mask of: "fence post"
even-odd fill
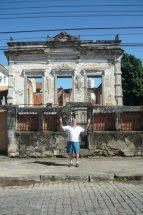
[[[116,131],[120,131],[121,129],[121,114],[120,116],[121,113],[120,112],[116,112],[115,115],[115,125]]]
[[[7,124],[8,140],[8,156],[10,157],[14,157],[19,156],[19,147],[15,140],[15,136],[16,124],[16,108],[12,107],[11,106],[8,110],[7,117]]]
[[[40,110],[39,112],[38,110],[38,131],[43,131],[43,126],[44,116],[44,112]]]
[[[93,107],[90,107],[90,118],[91,122],[90,125],[90,131],[93,132],[95,131],[94,124],[94,111],[95,107],[91,106]]]

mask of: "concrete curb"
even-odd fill
[[[17,185],[21,184],[24,185],[44,182],[48,181],[50,182],[71,181],[91,182],[104,181],[116,181],[120,180],[125,181],[142,181],[143,179],[143,174],[139,175],[132,174],[126,175],[117,174],[109,173],[96,173],[98,174],[82,175],[60,175],[56,174],[52,175],[48,175],[30,176],[14,176],[9,177],[6,176],[0,177],[0,185]]]
[[[41,182],[46,181],[84,181],[88,182],[88,176],[84,175],[41,175],[40,178],[41,178]]]
[[[114,174],[114,180],[126,180],[133,181],[131,180],[139,181],[143,180],[143,174],[123,174],[125,175],[119,174]]]
[[[0,177],[0,182],[7,181],[31,181],[40,182],[40,176],[16,176],[12,177],[14,176],[11,177],[7,176],[9,177],[6,176],[2,176],[4,177]]]
[[[110,180],[114,180],[114,174],[112,173],[97,173],[95,174],[90,174],[89,177],[89,182],[100,181]]]

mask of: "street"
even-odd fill
[[[143,183],[106,182],[87,183],[81,182],[46,182],[44,183],[38,183],[25,186],[18,186],[0,187],[0,215],[61,215],[75,214],[88,215],[139,215],[143,214]]]

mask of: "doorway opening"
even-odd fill
[[[57,101],[59,106],[63,106],[64,105],[68,102],[72,102],[72,76],[58,76],[57,79],[57,84],[56,82],[57,90]]]

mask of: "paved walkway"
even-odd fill
[[[50,182],[49,184],[46,182],[29,186],[11,187],[0,187],[0,215],[143,215],[143,184],[134,184],[114,182],[107,182],[85,183],[81,182],[59,183],[54,183]]]
[[[68,161],[67,159],[52,158],[38,159],[30,159],[32,158],[27,159],[9,158],[0,155],[0,181],[7,180],[32,180],[36,181],[55,180],[71,180],[90,181],[94,181],[98,179],[104,180],[105,179],[111,180],[116,179],[134,179],[143,180],[143,158],[139,157],[128,158],[116,157],[111,158],[99,157],[94,158],[80,159],[80,167],[76,168],[75,166],[71,167],[67,167]]]

